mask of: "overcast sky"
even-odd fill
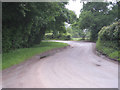
[[[79,2],[81,1],[80,0],[72,1],[74,0],[69,0],[69,2],[66,6],[66,8],[68,8],[70,10],[74,11],[76,13],[77,17],[79,17],[80,11],[82,8],[83,4]]]
[[[76,14],[78,18],[79,16],[81,8],[82,10],[83,5],[84,4],[79,2],[82,0],[69,0],[69,2],[66,6],[66,8],[68,8],[70,10],[74,11]],[[116,2],[116,0],[115,0],[105,0],[103,1]]]

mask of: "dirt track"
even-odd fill
[[[44,58],[40,60],[35,60],[38,58],[33,58],[30,60],[21,65],[17,65],[19,66],[8,68],[10,69],[3,70],[3,88],[118,88],[118,64],[114,63],[110,61],[105,60],[102,58],[97,56],[93,51],[95,44],[93,43],[88,42],[84,42],[64,41],[60,41],[62,42],[69,43],[72,47],[66,49],[51,56]]]

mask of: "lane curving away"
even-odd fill
[[[19,65],[18,66],[9,68],[10,69],[3,70],[3,88],[118,88],[118,64],[105,60],[94,53],[95,45],[95,43],[87,42],[67,41],[56,41],[58,42],[62,42],[70,44],[71,47],[64,50],[48,57],[38,60],[35,57],[28,61],[23,64]]]

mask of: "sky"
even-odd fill
[[[81,8],[82,10],[83,4],[79,2],[81,1],[79,0],[74,0],[76,1],[72,0],[69,0],[69,2],[66,6],[66,8],[75,12],[77,16],[78,18],[79,16]]]
[[[76,13],[77,17],[79,17],[80,11],[82,8],[83,7],[83,3],[79,1],[82,1],[80,0],[69,0],[69,2],[65,7],[70,10],[74,11]],[[103,0],[106,1],[116,2],[116,0]]]
[[[79,1],[82,1],[80,0],[69,0],[69,2],[65,7],[70,10],[74,11],[78,18],[79,18],[80,10],[82,9],[83,5],[83,3]],[[105,1],[116,2],[116,0],[103,0]],[[67,23],[65,23],[67,28],[68,27],[71,25]]]

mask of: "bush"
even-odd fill
[[[120,33],[119,35],[120,31],[120,28],[119,30],[120,26],[119,22],[116,22],[110,25],[111,26],[104,27],[101,29],[98,35],[98,40],[96,46],[97,50],[100,52],[101,52],[109,57],[113,59],[120,60],[120,56],[119,58],[118,54],[120,51],[119,52],[119,47]]]
[[[60,34],[55,37],[53,34],[46,34],[44,38],[46,40],[54,39],[61,40],[71,40],[71,35],[67,34],[68,35],[62,34]]]
[[[110,41],[114,41],[112,40],[117,41],[120,39],[119,33],[120,33],[119,27],[120,29],[120,26],[118,22],[115,23],[112,24],[112,25],[105,27],[102,28],[98,34],[98,39],[101,39],[103,41],[108,41],[106,40]]]

